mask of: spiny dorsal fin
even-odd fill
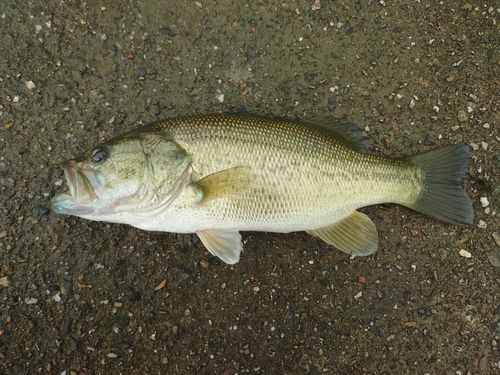
[[[313,230],[308,231],[309,234],[313,235],[334,246],[346,253],[361,256],[366,256],[376,252],[378,241],[378,235],[374,224],[369,217],[354,210],[349,216],[329,226]]]
[[[241,240],[241,236],[238,231],[220,230],[205,230],[196,232],[202,242],[209,251],[212,254],[218,257],[227,264],[234,264],[238,262],[240,258],[240,254],[243,247]]]
[[[200,203],[204,203],[208,200],[224,197],[229,197],[240,193],[247,189],[251,181],[251,169],[248,167],[235,167],[229,169],[214,173],[207,176],[198,181],[192,183],[192,185],[200,190]]]
[[[330,135],[345,145],[356,150],[368,150],[370,146],[365,132],[356,125],[343,118],[335,118],[327,116],[319,116],[301,122],[311,127],[319,130]]]

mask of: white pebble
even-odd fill
[[[481,142],[481,145],[484,150],[487,150],[488,148],[488,143],[486,142]]]
[[[217,96],[217,98],[221,103],[224,102],[224,94],[221,94]]]
[[[109,353],[106,355],[110,358],[117,358],[118,355],[114,353]]]
[[[255,286],[253,289],[254,292],[257,292],[261,289],[257,286]]]
[[[437,106],[434,106],[433,109],[436,113],[439,113],[439,109],[441,109]]]
[[[362,291],[361,291],[357,293],[354,297],[355,300],[359,300],[362,296]]]
[[[25,298],[25,303],[28,305],[36,304],[38,301],[38,299],[36,298]]]
[[[471,258],[472,256],[472,255],[469,251],[462,249],[461,249],[459,253],[459,255],[461,255],[463,257],[467,258]]]
[[[481,197],[480,200],[481,204],[483,208],[488,206],[489,205],[489,201],[488,201],[487,197]]]
[[[470,142],[470,145],[474,151],[477,151],[479,147],[477,144],[472,142],[471,144]]]
[[[481,220],[480,219],[477,225],[477,227],[482,229],[486,229],[487,225],[487,223],[485,221]]]
[[[32,89],[36,88],[36,86],[34,82],[32,81],[27,81],[26,83],[25,81],[25,85],[28,89]]]

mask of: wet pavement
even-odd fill
[[[188,1],[164,2],[132,1],[44,2],[0,2],[0,268],[0,373],[7,374],[381,374],[500,374],[500,297],[499,180],[500,62],[499,33],[500,9],[491,2],[449,2],[325,1]],[[398,158],[460,141],[469,145],[470,166],[462,182],[473,201],[476,218],[470,227],[451,227],[397,205],[380,205],[362,210],[374,220],[380,235],[379,251],[368,258],[352,258],[303,232],[287,234],[243,233],[245,248],[239,263],[231,267],[212,257],[194,235],[145,232],[128,226],[95,222],[49,213],[49,198],[65,188],[59,163],[103,140],[154,120],[188,114],[244,111],[261,115],[305,119],[320,115],[345,117],[366,129],[374,153]]]

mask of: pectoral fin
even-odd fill
[[[251,181],[251,169],[248,167],[236,167],[211,174],[191,184],[199,190],[198,194],[200,195],[200,203],[203,203],[209,200],[217,198],[233,196],[246,190]]]
[[[233,264],[238,263],[243,245],[241,241],[241,234],[237,231],[213,230],[206,230],[202,231],[196,232],[202,242],[209,251],[212,254],[218,257],[227,264]]]
[[[349,216],[329,226],[313,230],[308,231],[309,234],[313,235],[334,246],[346,253],[361,256],[366,256],[375,252],[378,244],[378,235],[374,224],[369,217],[364,214],[354,211]]]

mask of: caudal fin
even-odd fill
[[[454,144],[435,150],[413,156],[408,159],[420,166],[423,173],[423,188],[416,202],[408,207],[449,224],[459,225],[472,224],[474,216],[471,200],[459,183],[463,175],[467,170],[468,160],[469,156],[467,146],[463,144]]]

